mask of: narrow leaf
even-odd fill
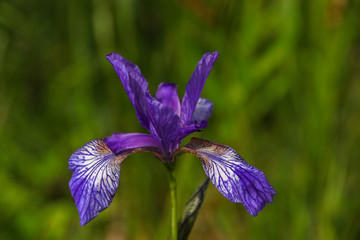
[[[204,199],[206,190],[209,182],[208,176],[195,192],[188,202],[185,205],[182,217],[178,224],[178,239],[181,240],[186,240],[188,237],[190,233],[195,222],[196,218]]]

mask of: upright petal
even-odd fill
[[[207,99],[201,98],[200,97],[197,103],[193,114],[191,119],[190,123],[194,123],[195,121],[200,122],[206,120],[208,120],[211,116],[213,109],[213,105],[211,101]]]
[[[148,84],[145,78],[141,74],[140,70],[137,65],[128,61],[120,55],[116,53],[112,53],[105,56],[113,66],[123,85],[126,92],[136,111],[137,117],[139,121],[144,128],[149,129],[149,120],[147,116],[146,108],[145,95],[148,91]]]
[[[69,168],[73,173],[72,177],[69,183],[69,187],[79,213],[81,227],[97,216],[102,211],[110,205],[117,189],[119,180],[121,163],[127,156],[136,152],[152,151],[148,148],[138,148],[124,151],[120,154],[116,155],[108,148],[103,140],[93,140],[82,147],[72,154],[69,160]]]
[[[174,110],[179,117],[180,115],[180,102],[179,98],[177,94],[177,87],[175,84],[171,83],[161,83],[158,87],[158,89],[156,93],[156,99],[164,105]]]
[[[147,107],[150,120],[153,127],[152,134],[154,134],[158,137],[162,144],[163,153],[165,157],[169,159],[171,153],[177,146],[179,126],[180,121],[174,110],[164,105],[155,99],[148,95],[147,100]]]
[[[195,70],[186,86],[185,94],[182,101],[181,112],[181,122],[184,127],[189,124],[191,120],[197,103],[207,78],[211,70],[214,63],[220,54],[216,51],[211,53],[207,53],[203,55],[201,60],[199,61]]]
[[[188,152],[192,153],[199,157],[202,163],[205,172],[217,189],[228,199],[233,202],[239,202],[243,203],[249,214],[255,216],[264,208],[267,203],[271,203],[276,192],[267,180],[265,175],[258,169],[250,165],[238,154],[234,150],[227,146],[196,138],[192,138],[190,142],[178,151]]]
[[[160,142],[157,138],[153,136],[148,134],[134,133],[115,133],[108,137],[104,138],[104,141],[108,147],[114,154],[118,154],[122,151],[141,147],[156,147],[161,148],[162,146]]]

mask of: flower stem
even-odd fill
[[[168,176],[170,188],[171,196],[171,230],[172,240],[177,240],[178,229],[177,216],[177,194],[176,192],[177,188],[175,172],[175,164],[173,163],[171,164],[166,164],[166,166],[168,170]]]

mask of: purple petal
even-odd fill
[[[152,126],[151,133],[157,136],[161,142],[164,155],[169,160],[170,155],[174,149],[178,147],[178,137],[179,125],[180,121],[178,116],[176,114],[172,109],[164,105],[155,99],[148,95],[147,100],[147,107]]]
[[[195,121],[200,122],[206,120],[208,120],[211,116],[213,109],[213,105],[211,101],[207,99],[201,98],[200,97],[197,103],[193,114],[191,119],[190,123],[194,123]]]
[[[121,81],[136,111],[137,117],[139,121],[144,128],[149,129],[149,120],[147,116],[146,106],[145,95],[148,91],[148,84],[145,78],[141,74],[140,70],[137,65],[128,61],[120,55],[116,53],[112,53],[105,56],[113,66]]]
[[[186,86],[186,90],[182,101],[181,112],[181,122],[184,127],[189,124],[191,120],[197,103],[201,93],[204,85],[214,63],[220,54],[216,51],[211,53],[207,53],[203,55],[201,60],[199,61],[195,70]]]
[[[179,138],[183,139],[184,138],[190,134],[194,132],[198,132],[202,130],[202,129],[207,127],[207,121],[203,121],[199,122],[195,121],[196,122],[190,125],[185,127],[181,127],[179,130]]]
[[[156,137],[153,136],[148,134],[132,133],[115,133],[108,137],[104,138],[104,140],[109,149],[115,154],[117,154],[124,150],[137,148],[142,147],[155,147],[162,148],[161,144]]]
[[[98,215],[98,214],[109,206],[114,196],[118,186],[120,172],[121,158],[117,158],[106,145],[103,140],[93,140],[82,147],[72,154],[69,160],[69,168],[73,173],[69,186],[80,216],[80,224],[83,226]]]
[[[245,162],[245,160],[232,149],[230,147],[205,140],[196,138],[192,138],[190,142],[179,151],[191,152],[200,158],[205,172],[217,189],[228,199],[233,202],[239,202],[243,203],[249,214],[255,216],[264,208],[267,203],[271,203],[276,192],[267,180],[265,175],[261,171]]]
[[[97,216],[102,211],[108,207],[112,201],[118,186],[121,164],[126,157],[134,153],[141,152],[151,152],[160,159],[161,156],[151,147],[143,147],[126,150],[117,155],[114,154],[107,146],[103,140],[93,140],[82,147],[72,154],[69,160],[69,168],[73,173],[72,177],[69,183],[69,187],[79,213],[81,227]]]
[[[156,99],[164,105],[174,110],[179,117],[180,115],[180,102],[179,98],[177,94],[177,87],[175,84],[171,83],[161,83],[158,87],[158,89],[156,93]]]

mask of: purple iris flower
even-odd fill
[[[69,168],[73,173],[69,186],[80,216],[80,222],[82,227],[110,205],[118,186],[121,165],[124,159],[131,154],[138,152],[152,152],[161,162],[170,163],[174,161],[176,155],[186,152],[196,155],[201,161],[206,174],[217,189],[230,201],[243,203],[249,214],[256,216],[264,207],[267,203],[271,203],[276,192],[268,182],[265,175],[261,171],[245,162],[245,160],[230,147],[198,138],[193,138],[184,147],[179,148],[183,138],[191,133],[199,131],[207,126],[207,120],[211,115],[214,105],[208,100],[200,97],[201,92],[214,63],[219,55],[218,51],[204,54],[187,84],[183,100],[179,101],[176,84],[170,83],[161,83],[158,87],[155,97],[151,96],[148,89],[148,84],[137,66],[116,53],[111,53],[106,56],[116,71],[135,109],[137,117],[140,123],[151,134],[135,133],[115,133],[108,137],[91,141],[72,154],[69,160]]]

